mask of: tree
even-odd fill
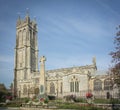
[[[114,84],[117,84],[119,92],[118,95],[119,99],[120,97],[120,24],[119,27],[117,29],[117,33],[114,39],[115,49],[114,51],[109,54],[112,56],[112,63],[114,63],[114,65],[111,69],[111,72],[113,76]]]
[[[114,65],[111,69],[112,74],[113,72],[114,77],[114,81],[120,88],[120,24],[119,27],[117,29],[117,33],[115,39],[114,37],[115,51],[110,53],[110,54],[112,57],[112,61],[114,64]]]
[[[8,92],[4,84],[0,84],[0,102],[3,101],[5,101],[5,96],[6,96]]]

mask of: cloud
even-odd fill
[[[71,39],[75,40],[76,38],[78,41],[78,37],[80,39],[85,39],[87,38],[89,40],[95,39],[95,40],[107,37],[111,35],[111,33],[110,33],[112,28],[109,28],[109,25],[103,21],[99,21],[98,18],[96,21],[95,19],[91,20],[87,20],[87,18],[84,19],[84,20],[80,18],[76,18],[78,19],[71,17],[72,18],[68,17],[65,17],[67,18],[62,17],[58,16],[56,20],[54,17],[50,17],[46,19],[47,23],[45,23],[41,30],[44,34],[49,33],[46,35],[53,36],[50,38],[55,39],[60,39],[60,36],[63,36],[65,41],[65,39]]]
[[[44,36],[45,37],[42,37],[40,42],[40,44],[43,49],[45,45],[46,49],[44,50],[48,51],[53,52],[53,51],[58,52],[57,49],[62,52],[62,49],[64,53],[65,52],[64,50],[70,51],[71,50],[75,50],[79,52],[81,51],[82,52],[88,51],[89,52],[98,51],[98,49],[102,51],[110,47],[108,44],[112,43],[113,37],[113,33],[112,29],[114,28],[108,28],[110,27],[110,23],[109,25],[103,21],[99,22],[99,20],[94,20],[96,19],[90,20],[86,20],[86,23],[83,19],[79,18],[69,17],[63,18],[65,17],[58,16],[56,20],[54,17],[50,17],[45,19],[46,22],[42,28],[41,27],[42,35],[40,32],[40,36]],[[42,43],[41,41],[45,41],[47,45],[43,44]],[[113,26],[111,23],[111,27]],[[102,47],[105,46],[106,48]],[[103,45],[100,44],[105,44]]]
[[[102,21],[100,23],[99,19],[89,19],[88,21],[86,17],[85,19],[70,17],[65,17],[57,16],[57,19],[56,19],[52,16],[53,17],[46,18],[44,22],[46,21],[46,22],[41,29],[42,33],[43,31],[42,35],[45,35],[42,40],[46,37],[47,40],[46,40],[44,44],[40,44],[42,48],[42,52],[41,50],[40,53],[44,53],[45,56],[46,54],[47,59],[46,63],[47,69],[63,68],[68,67],[75,66],[88,65],[92,63],[92,57],[95,56],[96,56],[98,69],[107,69],[109,64],[110,64],[110,58],[108,57],[109,49],[111,49],[110,44],[111,46],[110,42],[112,43],[113,32],[112,29],[113,24],[108,22]],[[110,27],[111,24],[111,29]],[[44,45],[45,47],[42,46]]]

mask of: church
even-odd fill
[[[38,63],[39,59],[38,54],[38,47],[37,24],[35,20],[31,20],[28,14],[27,14],[25,18],[25,19],[18,18],[16,25],[16,41],[15,52],[14,73],[14,96],[20,98],[29,97],[31,98],[39,95],[43,95],[45,94],[49,96],[54,96],[57,98],[63,98],[64,96],[71,95],[75,95],[81,97],[85,97],[86,92],[92,92],[92,94],[96,97],[101,97],[105,98],[107,93],[108,93],[115,96],[118,93],[114,94],[112,83],[112,79],[110,76],[106,75],[96,75],[97,71],[96,61],[95,57],[92,59],[91,64],[84,66],[73,67],[57,69],[53,70],[45,70],[45,65],[46,57],[41,55],[40,60],[40,70],[38,70]]]

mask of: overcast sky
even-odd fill
[[[98,70],[106,70],[111,64],[111,58],[109,54],[113,49],[114,51],[114,46],[113,42],[116,32],[116,28],[120,23],[120,0],[0,0],[0,83],[5,83],[7,88],[13,80],[14,70],[14,52],[16,36],[16,22],[19,14],[23,20],[26,14],[26,9],[29,8],[29,14],[31,19],[35,18],[38,25],[38,38],[39,52],[39,56],[45,55],[47,59],[46,64],[46,69],[48,70],[53,69],[70,67],[75,66],[79,66],[92,64],[92,59],[95,55],[96,58]]]

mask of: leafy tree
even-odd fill
[[[109,54],[112,56],[112,61],[114,64],[114,65],[111,69],[112,74],[113,72],[114,78],[114,83],[116,83],[120,88],[120,24],[119,27],[117,29],[117,33],[115,39],[114,37],[115,50]]]
[[[13,83],[11,83],[10,88],[10,93],[13,97],[13,92],[14,88]]]
[[[0,84],[0,102],[3,101],[5,101],[5,97],[8,92],[4,84]]]
[[[115,50],[109,54],[112,56],[112,61],[114,64],[115,65],[111,68],[111,72],[113,76],[114,84],[117,84],[119,92],[118,95],[119,99],[120,97],[120,24],[119,27],[117,29],[117,33],[115,39],[114,37]]]
[[[4,84],[0,84],[0,92],[6,92],[7,89],[6,88]]]

